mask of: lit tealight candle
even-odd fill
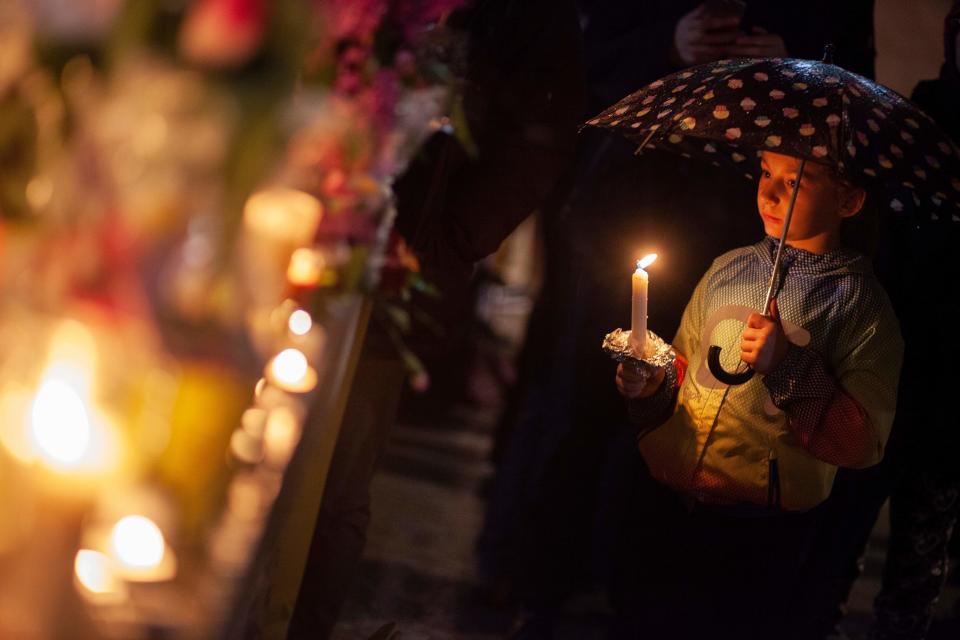
[[[637,267],[632,277],[631,333],[630,342],[634,351],[640,355],[644,354],[647,334],[647,317],[649,276],[645,269],[656,260],[658,254],[650,254],[637,261]]]
[[[296,249],[291,256],[287,271],[287,279],[293,285],[306,287],[315,286],[320,282],[325,268],[325,260],[320,250],[305,247]]]
[[[129,581],[142,582],[154,582],[170,580],[176,575],[177,565],[176,560],[166,541],[162,532],[155,522],[146,516],[138,515],[128,515],[117,521],[110,532],[109,545],[110,554],[116,562],[116,568],[120,576]]]
[[[301,393],[312,390],[317,384],[317,373],[309,364],[306,357],[299,349],[289,348],[280,352],[272,359],[267,368],[268,375],[275,384],[286,391]]]
[[[69,474],[74,478],[79,478],[78,473],[90,479],[107,475],[116,470],[120,462],[120,443],[115,426],[110,418],[87,399],[83,398],[77,388],[61,378],[50,376],[42,382],[33,400],[29,417],[29,440],[31,448],[31,458],[37,459],[48,469],[61,475]],[[81,486],[65,484],[64,488],[72,490]]]
[[[294,335],[303,336],[310,332],[313,323],[310,314],[306,311],[302,309],[296,309],[290,316],[288,320],[288,328]]]
[[[77,466],[88,451],[91,438],[90,423],[86,407],[78,392],[64,381],[53,377],[43,382],[38,391],[33,403],[31,414],[31,432],[39,452],[51,465],[60,468]]]
[[[264,437],[264,444],[266,463],[275,468],[282,468],[289,460],[301,437],[301,430],[297,416],[292,410],[286,407],[277,407],[270,412],[267,419]]]
[[[300,383],[306,374],[308,369],[308,363],[305,356],[299,350],[290,348],[282,351],[275,358],[272,365],[271,370],[279,383],[292,386]]]
[[[150,519],[140,515],[130,515],[118,520],[111,533],[111,546],[118,560],[126,567],[137,569],[151,568],[159,565],[163,558],[166,546],[164,537],[158,526]]]
[[[127,596],[126,584],[116,574],[114,561],[107,555],[97,551],[88,549],[80,549],[75,556],[74,565],[74,571],[77,582],[83,587],[82,593],[89,599],[100,603],[115,602],[122,602]]]

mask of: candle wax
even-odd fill
[[[647,332],[647,310],[649,277],[646,271],[638,267],[632,277],[631,330],[630,344],[641,356],[645,351]]]

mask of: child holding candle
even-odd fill
[[[902,350],[898,324],[866,258],[841,246],[841,223],[861,211],[866,192],[840,179],[829,166],[807,161],[787,237],[784,266],[770,318],[750,309],[764,299],[767,280],[801,161],[764,151],[756,204],[768,237],[757,244],[719,256],[702,279],[689,302],[673,345],[679,354],[676,363],[647,379],[626,364],[617,367],[616,386],[629,401],[631,420],[639,429],[639,448],[652,476],[671,490],[660,497],[673,515],[663,526],[664,544],[677,548],[656,592],[666,598],[672,580],[682,579],[683,598],[676,600],[713,614],[688,618],[690,625],[723,623],[731,637],[785,638],[790,613],[797,613],[804,594],[791,594],[789,577],[803,568],[803,554],[816,525],[816,506],[828,497],[838,467],[868,467],[880,460],[893,417]],[[706,364],[709,345],[722,345],[728,372],[744,361],[759,374],[741,386],[729,387],[714,378]],[[638,570],[655,575],[655,568],[647,565]]]

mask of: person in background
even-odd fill
[[[429,142],[396,186],[398,214],[396,228],[419,257],[425,278],[441,289],[441,302],[431,308],[435,320],[451,329],[446,338],[432,338],[441,351],[456,350],[456,322],[471,310],[461,293],[468,289],[474,262],[494,251],[515,226],[534,211],[570,158],[582,107],[582,76],[577,16],[572,2],[551,0],[478,0],[462,13],[451,16],[449,25],[467,32],[467,63],[463,101],[470,134],[477,148],[473,155],[451,136],[439,135]],[[367,333],[336,444],[288,637],[315,640],[330,636],[360,560],[370,516],[370,484],[394,420],[406,376],[404,365],[384,331],[372,323]],[[414,349],[430,342],[414,340]]]
[[[954,253],[960,244],[958,224],[917,225],[886,212],[876,261],[877,276],[888,292],[901,325],[905,343],[904,363],[899,390],[898,405],[887,456],[877,468],[861,471],[843,470],[838,476],[817,554],[819,561],[810,567],[809,581],[820,597],[833,599],[833,615],[819,624],[811,638],[827,635],[842,616],[841,605],[861,571],[859,562],[884,501],[890,498],[890,534],[881,588],[874,605],[875,621],[869,637],[873,640],[922,640],[930,630],[934,608],[947,578],[949,545],[960,513],[960,437],[953,408],[941,399],[955,395],[953,366],[960,354],[959,342],[952,327],[930,319],[958,317],[960,303],[955,295],[942,289],[942,282],[955,282],[960,275]],[[954,141],[960,140],[960,2],[955,0],[945,20],[944,39],[945,59],[938,78],[919,83],[910,96]]]

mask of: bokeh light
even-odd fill
[[[244,221],[247,228],[259,235],[278,240],[299,244],[304,244],[312,238],[316,227],[320,221],[323,209],[319,200],[307,193],[298,190],[285,188],[271,188],[254,193],[247,201],[244,211]]]
[[[112,594],[120,595],[124,590],[124,585],[115,572],[113,562],[110,557],[100,552],[88,549],[82,549],[77,552],[74,562],[74,570],[77,580],[86,590],[92,594],[100,596]]]
[[[148,569],[158,567],[163,560],[166,549],[164,537],[158,526],[150,519],[141,515],[130,515],[119,520],[113,528],[110,537],[111,548],[117,559],[124,565],[133,569]]]
[[[272,410],[268,416],[264,439],[266,459],[271,464],[281,468],[289,459],[300,438],[300,431],[299,422],[295,413],[286,407],[279,407]]]
[[[306,310],[298,309],[292,313],[288,321],[288,329],[294,334],[300,336],[306,335],[311,330],[313,323],[311,316]]]
[[[72,466],[81,461],[89,449],[91,437],[90,422],[87,410],[78,392],[63,380],[54,378],[45,380],[41,385],[35,397],[31,412],[31,434],[41,456],[54,466]]]
[[[278,383],[284,386],[292,388],[297,388],[302,385],[309,371],[309,366],[306,358],[303,353],[291,347],[280,352],[273,360],[270,367],[271,373]]]
[[[307,287],[315,286],[320,282],[325,266],[325,261],[321,252],[310,248],[298,248],[292,253],[286,274],[289,282],[294,285]]]

